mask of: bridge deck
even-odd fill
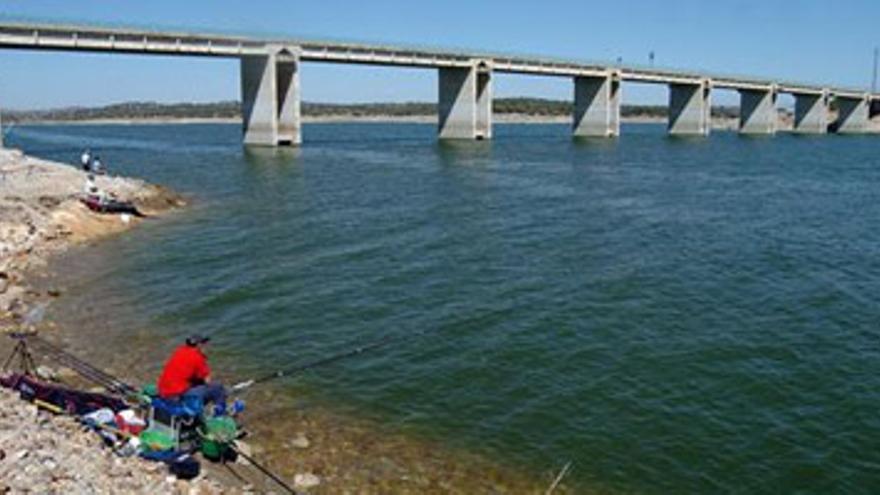
[[[708,79],[715,88],[739,90],[767,90],[775,87],[776,91],[800,94],[821,94],[827,90],[834,96],[862,98],[868,93],[861,89],[796,83],[759,78],[719,75],[696,72],[632,66],[559,60],[546,58],[362,44],[289,39],[267,39],[239,36],[111,28],[81,25],[0,22],[0,48],[79,51],[226,57],[235,57],[264,54],[273,46],[289,47],[298,51],[302,60],[309,61],[431,68],[456,67],[469,67],[475,59],[484,60],[496,72],[568,77],[583,76],[600,76],[615,72],[623,81],[664,84],[698,84]],[[871,99],[880,99],[880,94],[872,94]]]

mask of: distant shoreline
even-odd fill
[[[4,121],[10,123],[63,122],[116,123],[135,122],[186,123],[222,122],[235,123],[242,118],[242,105],[240,101],[228,100],[211,102],[180,102],[164,103],[145,101],[130,101],[91,107],[62,107],[58,108],[9,110],[3,112]],[[304,122],[418,122],[431,123],[437,121],[438,108],[435,102],[417,102],[327,103],[303,101],[300,106]],[[571,122],[573,106],[572,101],[535,98],[514,97],[492,99],[492,115],[496,122]],[[620,113],[628,122],[631,117],[637,121],[664,119],[669,111],[665,105],[621,105]],[[713,109],[713,115],[721,117],[734,117],[739,114],[736,108],[724,106]]]
[[[36,120],[6,124],[7,128],[12,125],[166,125],[170,124],[181,125],[208,124],[240,124],[242,119],[226,117],[206,118],[183,117],[179,118],[169,117],[159,118],[107,118],[66,120],[54,119]],[[410,116],[392,115],[323,115],[321,116],[303,116],[302,120],[303,124],[401,124],[405,123],[416,124],[437,124],[437,117],[433,115],[414,115]],[[493,124],[520,124],[525,125],[544,124],[571,124],[573,118],[562,115],[538,115],[505,113],[493,115]],[[625,124],[649,124],[666,125],[667,117],[650,115],[621,116],[621,122]],[[716,130],[734,130],[738,128],[738,118],[733,117],[713,116],[712,121],[712,128]],[[791,122],[781,117],[778,130],[787,130],[791,128]]]
[[[159,118],[107,118],[85,119],[39,119],[7,122],[2,125],[7,129],[19,125],[153,125],[182,124],[241,124],[241,119],[236,117],[161,117]],[[402,123],[437,124],[436,115],[366,115],[340,114],[338,115],[311,115],[301,117],[304,124],[355,123],[374,123],[379,124]],[[570,124],[573,117],[564,115],[539,115],[515,113],[503,113],[493,115],[493,123],[502,124]],[[667,117],[654,115],[634,115],[620,117],[623,124],[667,124]],[[711,120],[712,128],[716,130],[737,130],[739,125],[739,117],[723,116],[713,116]],[[793,116],[780,113],[777,123],[777,131],[791,131],[793,127]],[[869,132],[880,132],[880,119],[874,119],[869,125]]]
[[[219,117],[214,118],[190,117],[162,117],[160,118],[107,118],[85,119],[42,119],[8,123],[4,126],[27,125],[118,125],[203,124],[208,123],[231,124],[241,124],[241,118]],[[414,115],[410,116],[390,115],[323,115],[321,116],[303,116],[302,123],[413,123],[434,124],[438,121],[435,115]],[[493,123],[540,124],[570,124],[572,117],[560,115],[498,114],[493,116]],[[621,123],[666,123],[666,117],[652,116],[622,116]],[[713,121],[736,120],[727,118],[713,118]]]

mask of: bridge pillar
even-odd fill
[[[741,134],[759,135],[776,134],[778,116],[776,107],[777,95],[776,87],[765,90],[740,90],[740,109],[739,130]]]
[[[869,107],[869,119],[873,119],[879,115],[880,115],[880,99],[871,99]]]
[[[835,101],[838,113],[837,120],[833,123],[832,128],[836,133],[847,134],[854,134],[867,132],[868,128],[870,107],[870,97],[867,95],[858,97],[844,96],[835,96]]]
[[[615,137],[620,135],[620,75],[613,73],[605,76],[577,76],[574,80],[574,94],[573,135],[577,137]]]
[[[828,118],[830,98],[827,90],[819,94],[795,94],[795,103],[794,122],[793,129],[795,133],[810,134],[824,134],[828,132]]]
[[[670,94],[668,132],[671,135],[708,135],[711,127],[711,85],[707,79],[695,84],[680,83],[670,84]]]
[[[471,67],[463,68],[439,68],[438,123],[439,139],[492,139],[492,66],[486,61],[475,61]]]
[[[243,138],[245,144],[276,146],[281,145],[301,145],[300,85],[299,80],[299,58],[296,50],[280,49],[275,47],[266,55],[249,55],[241,57],[241,75]]]

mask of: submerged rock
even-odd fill
[[[26,291],[23,287],[16,285],[8,285],[5,291],[0,296],[0,310],[13,312],[22,307],[22,303],[21,299],[25,296]]]
[[[316,475],[312,473],[302,473],[294,475],[294,485],[296,488],[305,489],[312,488],[319,485],[321,482],[320,478]]]
[[[310,442],[308,438],[303,434],[299,434],[292,440],[289,443],[290,446],[295,448],[302,449],[306,449],[310,447]]]

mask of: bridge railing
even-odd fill
[[[656,83],[695,82],[706,79],[717,81],[719,86],[740,89],[776,86],[816,92],[830,87],[833,93],[853,95],[866,94],[865,88],[836,86],[775,79],[771,77],[731,74],[672,67],[526,54],[500,51],[494,52],[417,44],[390,45],[328,38],[310,39],[280,34],[259,33],[213,29],[207,30],[156,25],[114,24],[53,19],[0,16],[0,42],[23,47],[38,47],[44,44],[73,49],[105,49],[134,52],[153,51],[163,53],[227,56],[260,53],[269,44],[297,45],[302,47],[304,59],[344,62],[435,67],[468,65],[472,59],[490,59],[499,71],[561,76],[585,75],[613,71],[621,73],[626,80]]]

